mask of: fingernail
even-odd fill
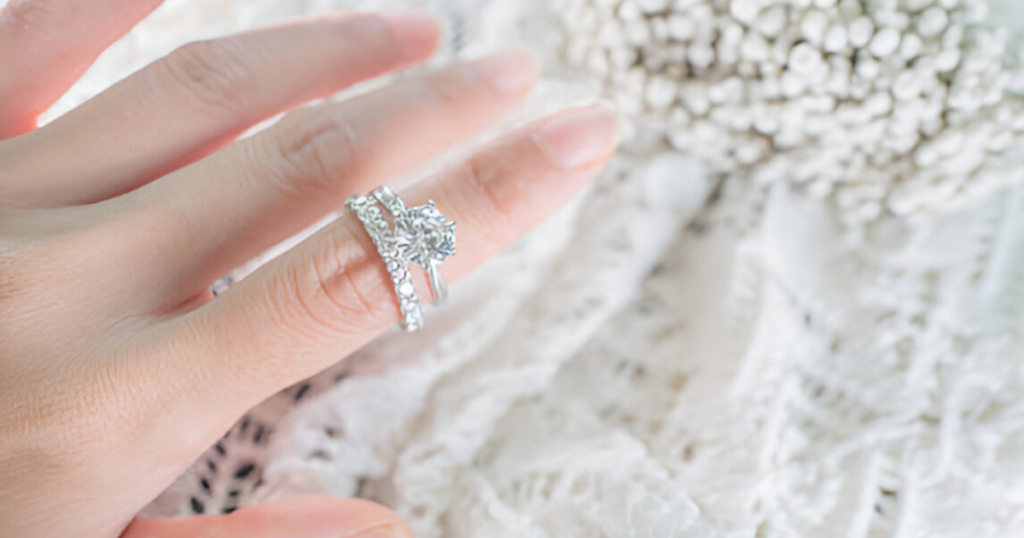
[[[521,94],[533,85],[536,78],[537,66],[534,56],[524,49],[513,49],[497,53],[477,61],[475,65],[491,85],[502,94],[512,96]]]
[[[538,146],[553,163],[562,168],[569,169],[577,168],[607,156],[613,151],[618,141],[618,125],[616,115],[602,105],[593,105],[588,107],[571,110],[563,113],[543,124],[534,135],[534,139]]]
[[[401,12],[380,15],[401,48],[402,55],[407,58],[421,58],[425,53],[432,52],[436,46],[440,32],[437,20],[428,14],[417,12]]]

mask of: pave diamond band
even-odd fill
[[[439,264],[455,253],[455,223],[442,215],[431,201],[426,205],[407,208],[399,196],[388,187],[383,186],[374,190],[371,195],[355,195],[348,199],[345,206],[354,211],[373,241],[392,278],[402,317],[401,327],[409,332],[423,327],[423,318],[419,300],[408,267],[409,262],[419,265],[426,271],[433,294],[433,304],[439,304],[447,298],[447,287],[440,274]],[[380,206],[384,207],[391,216],[393,227],[388,222]]]
[[[392,232],[381,210],[372,197],[364,195],[355,195],[347,200],[346,207],[354,212],[373,241],[385,265],[394,286],[402,317],[401,326],[405,331],[415,331],[423,327],[423,318],[420,304],[406,261],[398,248],[395,236]]]
[[[400,198],[388,186],[380,186],[371,193],[390,213],[395,224],[395,235],[398,247],[404,258],[422,267],[427,274],[433,294],[433,304],[442,304],[447,298],[447,286],[440,274],[439,264],[455,253],[454,223],[442,215],[435,207],[433,201],[429,201],[427,205],[407,208]]]
[[[405,204],[391,188],[386,186],[379,186],[371,192],[372,196],[391,213],[392,218],[402,214],[406,211]]]

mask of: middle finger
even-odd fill
[[[90,203],[113,197],[196,160],[226,144],[258,121],[307,101],[330,94],[358,82],[423,61],[434,52],[438,34],[437,22],[425,14],[347,14],[317,17],[227,37],[187,44],[115,85],[78,108],[42,128],[0,144],[0,201],[22,207],[51,207]]]
[[[409,79],[338,104],[321,105],[294,112],[274,127],[151,184],[108,202],[122,221],[117,227],[139,233],[124,234],[147,242],[140,245],[122,241],[123,248],[147,251],[150,268],[137,268],[125,278],[138,279],[137,294],[147,294],[157,302],[145,308],[171,308],[203,291],[217,278],[340,207],[347,196],[406,173],[448,146],[489,126],[525,97],[535,78],[535,66],[531,56],[522,50],[513,50]]]

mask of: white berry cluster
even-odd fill
[[[701,158],[720,172],[740,173],[761,184],[790,180],[817,196],[834,198],[847,222],[868,222],[887,211],[901,216],[983,192],[1018,173],[995,159],[1023,137],[1024,101],[1007,94],[1015,75],[1004,63],[1008,55],[1006,32],[982,24],[988,13],[987,0],[558,0],[567,34],[566,59],[600,77],[624,112],[654,121],[675,148]]]

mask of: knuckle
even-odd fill
[[[289,267],[282,275],[276,293],[271,293],[274,308],[281,321],[301,332],[312,331],[319,334],[325,331],[329,334],[357,334],[365,332],[380,324],[388,314],[386,303],[379,300],[380,294],[369,291],[373,283],[357,275],[337,249],[328,247]]]
[[[350,332],[354,329],[367,329],[373,320],[381,318],[381,307],[370,301],[352,271],[342,268],[334,274],[324,277],[323,273],[318,272],[318,295],[322,296],[330,304],[338,318],[345,321],[346,330]]]
[[[349,17],[344,20],[341,32],[343,46],[361,49],[366,58],[374,61],[391,63],[401,57],[401,47],[383,19],[376,15],[369,14],[364,16]],[[332,38],[336,43],[338,35],[333,35]]]
[[[466,66],[458,66],[453,70],[430,73],[422,79],[429,95],[433,95],[435,101],[439,102],[442,106],[454,109],[462,109],[465,105],[465,89],[473,75]]]
[[[273,130],[271,165],[276,181],[272,184],[288,196],[320,196],[332,194],[340,188],[343,178],[350,178],[360,173],[357,139],[351,126],[331,114],[323,114],[302,122],[299,116],[288,118]],[[310,117],[303,114],[302,119]]]
[[[258,51],[251,47],[243,48],[231,38],[216,39],[192,42],[182,46],[171,53],[163,63],[172,79],[202,104],[220,108],[229,108],[234,106],[256,87],[256,77],[253,66],[254,58],[259,56]]]
[[[322,330],[334,331],[335,327],[310,302],[310,288],[307,284],[309,267],[301,265],[288,265],[278,277],[270,280],[267,291],[264,295],[267,301],[273,325],[287,328],[301,338],[317,336]]]
[[[387,301],[382,292],[383,286],[358,271],[358,265],[351,255],[343,254],[341,245],[351,245],[357,241],[346,228],[341,234],[334,234],[330,240],[310,258],[310,264],[316,277],[315,286],[315,296],[323,300],[318,302],[330,306],[330,316],[342,322],[347,330],[365,330],[380,323],[388,314]]]
[[[512,201],[495,190],[494,186],[497,181],[493,176],[499,172],[484,166],[477,157],[472,157],[460,164],[455,173],[455,180],[451,188],[456,189],[467,188],[476,193],[473,197],[474,202],[464,209],[469,213],[469,218],[474,222],[474,226],[491,241],[500,244],[505,240],[514,209]]]

